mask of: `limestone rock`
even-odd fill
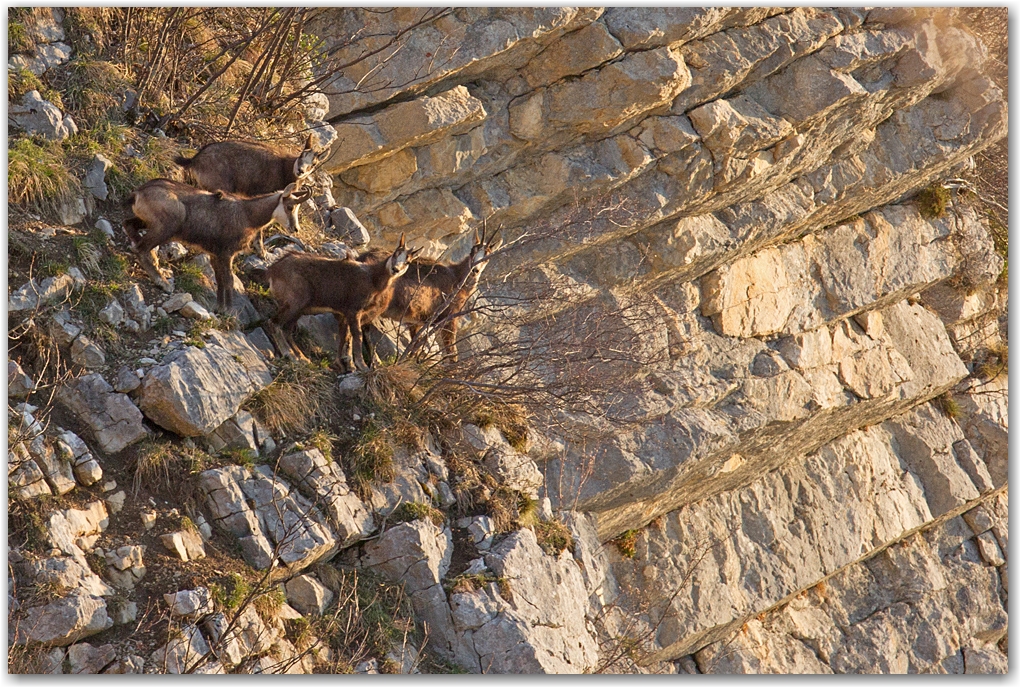
[[[58,398],[94,431],[97,442],[104,451],[115,453],[146,436],[147,432],[141,423],[142,415],[126,395],[113,392],[113,388],[98,374],[91,374],[82,377],[61,388],[58,393]]]
[[[86,368],[91,369],[99,368],[104,366],[106,362],[105,352],[101,347],[83,334],[75,339],[71,346],[71,357],[74,362]]]
[[[186,529],[161,535],[160,540],[166,549],[180,558],[184,562],[205,558],[205,551],[201,536],[193,530]]]
[[[142,424],[142,414],[126,395],[114,392],[112,387],[98,374],[94,373],[77,379],[58,390],[58,399],[63,403],[93,430],[96,441],[102,450],[109,453],[116,453],[145,437],[148,433]]]
[[[363,165],[379,161],[412,145],[420,145],[478,122],[487,115],[482,103],[462,85],[433,97],[423,97],[417,100],[392,105],[371,116],[349,120],[336,125],[337,134],[345,144],[334,149],[334,153],[324,164],[328,172],[337,173],[356,165]]]
[[[123,304],[126,312],[129,317],[138,323],[141,331],[147,331],[151,325],[151,312],[145,302],[144,296],[140,288],[137,284],[130,284],[122,294]]]
[[[85,642],[71,645],[67,651],[67,661],[70,667],[70,674],[98,674],[116,658],[116,651],[113,645],[105,644],[97,647]]]
[[[217,525],[240,540],[243,558],[256,569],[266,569],[278,559],[284,564],[279,575],[293,574],[323,558],[332,555],[337,549],[337,541],[321,512],[307,499],[274,474],[267,465],[251,471],[237,465],[203,471],[199,476],[199,485],[206,497],[206,502]]]
[[[113,163],[101,154],[97,153],[86,170],[86,175],[84,181],[85,188],[90,191],[96,199],[105,201],[108,197],[109,191],[105,182],[105,178],[106,172]]]
[[[17,361],[9,360],[8,365],[8,395],[13,398],[25,398],[34,390],[36,386],[34,381],[26,374]]]
[[[25,94],[19,103],[11,104],[8,116],[14,125],[32,135],[38,134],[47,139],[57,141],[62,141],[77,131],[75,126],[72,132],[73,121],[68,122],[57,107],[43,98],[38,91],[32,90]]]
[[[109,300],[108,305],[99,312],[99,317],[102,321],[115,327],[121,324],[125,317],[125,313],[124,309],[116,298]]]
[[[170,607],[171,616],[189,618],[194,619],[213,611],[213,605],[210,591],[204,587],[198,587],[193,590],[185,590],[172,593],[164,594],[164,599]]]
[[[304,495],[320,505],[342,545],[347,545],[370,534],[375,528],[371,516],[359,498],[350,490],[343,472],[335,462],[328,461],[317,448],[285,454],[280,460],[280,468],[293,482]]]
[[[285,585],[288,603],[302,613],[306,615],[323,615],[327,607],[333,599],[334,594],[317,580],[309,575],[300,575],[288,581]]]
[[[201,436],[209,433],[235,414],[243,402],[252,394],[267,385],[273,379],[261,355],[251,347],[238,331],[212,338],[211,343],[202,349],[190,347],[166,357],[161,365],[152,366],[144,378],[139,393],[139,406],[146,416],[161,426],[183,436]]]
[[[17,628],[16,642],[20,644],[41,644],[45,646],[66,646],[86,637],[96,634],[111,627],[114,623],[107,615],[105,601],[101,598],[80,592],[73,592],[67,596],[49,604],[28,609]]]
[[[163,302],[162,307],[168,313],[176,312],[189,303],[193,301],[193,297],[191,293],[185,292],[179,292],[173,294]]]
[[[144,546],[127,545],[107,551],[105,556],[108,568],[107,575],[115,587],[129,592],[145,575],[147,571],[143,562]]]

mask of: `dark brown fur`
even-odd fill
[[[211,257],[217,285],[217,303],[220,308],[232,306],[233,283],[232,262],[234,256],[249,244],[256,231],[270,222],[281,208],[288,221],[296,223],[296,205],[307,197],[307,192],[281,191],[248,198],[199,190],[182,183],[166,179],[155,179],[144,184],[134,191],[129,201],[133,215],[123,222],[132,246],[139,256],[144,268],[157,283],[165,281],[159,273],[154,253],[155,248],[170,241],[175,240],[208,253]]]
[[[457,263],[446,265],[427,260],[416,261],[393,285],[393,294],[388,306],[380,316],[408,326],[413,339],[424,325],[438,322],[444,354],[453,361],[457,360],[456,337],[460,319],[456,314],[462,311],[476,288],[481,267],[474,269],[476,260],[488,247],[478,238],[466,258]],[[374,250],[360,256],[357,260],[370,264],[385,259],[385,255]]]
[[[323,312],[334,312],[337,317],[339,332],[339,362],[344,365],[351,360],[351,347],[353,342],[353,361],[358,370],[366,367],[362,353],[362,328],[386,311],[393,293],[392,284],[403,270],[410,255],[404,246],[402,236],[400,245],[395,251],[372,263],[333,259],[300,253],[287,254],[268,268],[268,277],[271,291],[279,304],[273,323],[284,333],[286,346],[277,341],[277,346],[283,350],[297,348],[292,337],[294,324],[301,315]]]
[[[227,141],[212,143],[205,146],[192,158],[177,157],[175,161],[184,168],[199,188],[210,191],[221,190],[230,193],[252,196],[279,191],[298,180],[294,164],[304,155],[308,164],[303,165],[306,176],[325,153],[313,154],[310,139],[303,150],[272,146],[267,144],[241,141]]]

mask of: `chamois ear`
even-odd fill
[[[419,247],[421,248],[412,249],[409,251],[408,258],[409,260],[414,258],[415,257],[423,251],[423,247]]]
[[[309,133],[305,146],[305,150],[312,150],[313,146],[312,147],[313,135]]]
[[[480,236],[478,228],[476,226],[474,233],[474,243],[477,244],[481,243],[481,236]]]
[[[398,244],[398,248],[406,248],[405,243],[405,235],[406,234],[402,233]]]
[[[283,196],[288,197],[292,195],[297,187],[297,182],[293,182],[288,184],[283,191]]]

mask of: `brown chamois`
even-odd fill
[[[338,362],[348,372],[353,343],[353,365],[359,370],[367,369],[362,352],[362,328],[385,311],[392,296],[392,282],[407,270],[414,253],[405,247],[405,238],[402,234],[398,247],[384,259],[368,263],[347,259],[334,259],[299,253],[285,255],[269,267],[267,274],[271,292],[278,303],[278,310],[273,319],[272,334],[280,351],[292,356],[297,348],[292,336],[294,324],[301,315],[325,312],[335,313],[338,324]],[[284,340],[278,338],[282,329]]]
[[[256,231],[274,219],[290,231],[298,232],[297,206],[310,196],[310,189],[299,189],[297,184],[290,184],[283,191],[247,198],[221,192],[211,193],[169,179],[157,179],[147,182],[135,190],[127,201],[133,214],[123,222],[131,244],[147,274],[166,291],[172,291],[172,287],[159,271],[155,250],[159,245],[175,240],[210,254],[217,287],[217,305],[222,310],[232,308],[233,280],[232,261],[234,256],[249,244]]]
[[[282,190],[290,184],[306,178],[330,151],[316,152],[312,146],[312,136],[309,136],[303,150],[296,152],[292,149],[278,148],[267,144],[241,141],[223,141],[205,145],[193,158],[177,157],[174,161],[185,169],[198,188],[209,191],[222,191],[251,197]]]
[[[212,143],[205,146],[192,158],[176,157],[175,162],[183,168],[187,176],[198,188],[212,192],[221,191],[252,197],[282,190],[290,184],[306,179],[329,154],[329,149],[317,152],[312,147],[313,138],[310,134],[301,152],[288,147],[278,147],[263,143],[236,141],[225,141]],[[259,231],[258,253],[265,260],[266,254],[262,231]]]
[[[417,336],[422,327],[434,323],[439,324],[444,355],[453,361],[457,361],[456,338],[461,313],[477,286],[478,280],[487,263],[486,258],[493,251],[498,249],[501,241],[494,246],[475,230],[474,243],[467,256],[459,262],[447,265],[427,260],[416,261],[393,285],[393,296],[381,317],[408,325],[412,339]],[[378,251],[370,251],[357,259],[368,264],[382,259]]]

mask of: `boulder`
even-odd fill
[[[104,452],[115,453],[145,437],[148,433],[142,423],[143,415],[125,394],[114,392],[112,387],[96,372],[79,378],[62,387],[58,392],[58,399],[92,429],[97,443]]]
[[[164,599],[170,607],[171,616],[195,619],[214,611],[211,594],[207,587],[198,587],[193,590],[185,590],[172,593],[164,594]]]
[[[103,367],[106,363],[105,350],[82,333],[74,341],[71,346],[71,357],[72,361],[86,368],[91,369]]]
[[[103,501],[94,501],[84,509],[70,509],[56,511],[49,516],[46,539],[55,548],[66,554],[84,561],[84,552],[90,550],[109,524],[108,512]]]
[[[176,555],[184,562],[204,558],[206,554],[201,536],[195,531],[187,529],[179,531],[160,535],[160,541],[168,551]]]
[[[11,104],[8,115],[10,121],[17,127],[32,135],[39,135],[49,140],[62,141],[78,131],[72,121],[66,121],[64,116],[56,106],[43,98],[38,91],[32,90],[25,94],[19,103]]]
[[[260,354],[248,344],[243,334],[235,331],[228,334],[216,331],[205,348],[188,347],[165,358],[162,364],[153,366],[144,377],[139,394],[139,407],[153,422],[182,436],[200,436],[208,434],[234,415],[245,400],[271,382],[272,376]]]
[[[337,540],[325,518],[314,504],[276,476],[268,466],[260,466],[253,471],[237,465],[203,471],[199,476],[199,484],[215,524],[238,539],[244,559],[258,571],[268,568],[279,560],[283,564],[274,574],[275,578],[291,575],[336,552]]]
[[[334,596],[333,592],[324,586],[316,579],[308,575],[300,575],[287,582],[285,586],[288,603],[303,614],[308,615],[323,615]]]
[[[75,591],[65,597],[43,606],[34,607],[27,610],[15,629],[16,643],[21,644],[41,644],[45,646],[67,646],[84,638],[101,632],[113,626],[113,622],[107,615],[106,602],[101,598],[82,592]]]
[[[327,460],[318,449],[311,449],[289,453],[280,459],[280,468],[285,475],[292,480],[299,490],[323,510],[342,544],[347,545],[370,534],[375,528],[371,515],[360,499],[350,490],[343,472],[335,462]]]
[[[106,201],[109,193],[105,180],[106,171],[110,168],[112,162],[101,154],[97,153],[87,168],[84,183],[85,188],[92,193],[96,199]]]
[[[26,374],[17,361],[9,360],[8,367],[8,396],[12,398],[25,398],[34,390],[36,386],[34,381]]]
[[[70,669],[69,674],[98,674],[115,660],[117,652],[112,644],[107,644],[96,647],[86,642],[81,642],[68,647],[66,660]]]

